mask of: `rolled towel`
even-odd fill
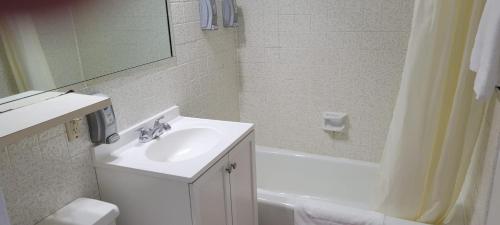
[[[216,1],[214,0],[200,0],[199,4],[200,16],[200,25],[202,30],[216,30],[218,29],[217,22],[217,14]]]
[[[301,199],[295,204],[294,213],[294,217],[295,225],[384,225],[384,215],[377,212],[365,210],[343,206],[328,202],[308,199]]]
[[[235,0],[223,0],[222,4],[223,4],[222,12],[223,16],[223,23],[224,27],[238,27],[238,19],[237,6]]]

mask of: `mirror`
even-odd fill
[[[70,85],[98,77],[166,59],[173,56],[171,45],[167,5],[166,0],[92,0],[47,11],[31,12],[27,14],[19,14],[3,15],[0,19],[0,104],[10,102],[17,99]]]

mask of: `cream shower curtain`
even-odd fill
[[[412,29],[408,49],[401,85],[381,164],[381,182],[378,205],[380,211],[392,216],[434,224],[447,223],[453,216],[458,198],[463,189],[468,171],[475,165],[472,161],[484,148],[482,136],[485,132],[486,103],[474,101],[473,82],[474,74],[469,70],[470,54],[484,3],[484,0],[416,0],[415,4]]]

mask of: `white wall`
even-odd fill
[[[242,90],[240,97],[241,120],[256,123],[258,144],[295,150],[376,162],[380,159],[399,86],[411,23],[413,0],[259,0],[257,1],[239,1],[242,25],[240,29],[238,47]],[[343,136],[333,136],[321,130],[322,119],[321,114],[324,110],[349,113],[350,127],[348,134]]]
[[[170,5],[173,15],[177,56],[172,65],[151,66],[147,69],[133,70],[85,83],[81,91],[86,92],[98,91],[110,95],[118,118],[119,129],[123,129],[175,104],[179,105],[184,115],[238,121],[239,117],[238,83],[236,53],[237,35],[234,29],[221,29],[216,32],[201,32],[199,28],[198,0],[172,0]],[[5,195],[12,225],[31,225],[78,197],[98,197],[95,173],[91,163],[90,150],[91,144],[86,133],[78,141],[68,142],[62,124],[45,132],[27,138],[17,143],[7,146],[0,146],[0,185]]]

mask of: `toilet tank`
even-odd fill
[[[119,214],[119,210],[117,206],[110,203],[105,202],[92,199],[84,198],[79,198],[62,208],[36,225],[115,225],[115,221]]]

